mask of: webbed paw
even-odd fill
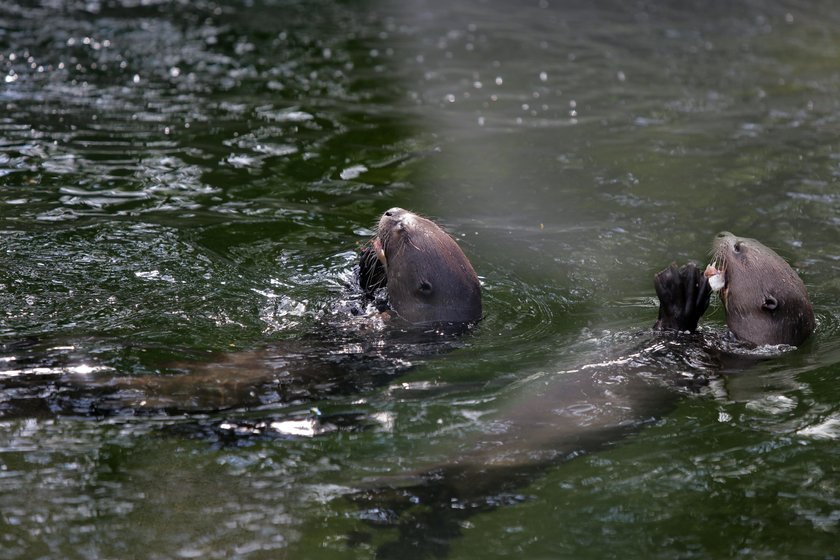
[[[708,280],[704,275],[703,269],[699,268],[696,263],[691,262],[679,268],[674,262],[667,268],[656,274],[654,280],[655,289],[660,302],[658,319],[653,328],[659,330],[674,330],[694,332],[701,317],[708,308],[712,291]]]

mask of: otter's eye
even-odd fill
[[[418,287],[418,291],[423,295],[428,297],[433,293],[433,288],[430,282],[423,280]]]
[[[770,295],[766,295],[762,307],[766,310],[770,311],[774,311],[778,306],[778,302],[774,296]]]

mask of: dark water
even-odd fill
[[[0,5],[0,558],[240,558],[451,557],[835,558],[840,526],[840,282],[840,143],[840,14],[831,1],[599,2],[46,2]],[[726,330],[720,305],[704,320],[700,338],[662,339],[649,330],[657,315],[651,275],[674,260],[705,259],[715,232],[724,229],[759,239],[791,261],[810,291],[820,326],[803,348],[758,360],[718,363],[705,348]],[[484,282],[486,320],[462,338],[394,332],[351,314],[359,300],[350,285],[358,247],[370,238],[378,215],[396,205],[433,217],[456,237]],[[593,390],[577,435],[545,420],[546,412],[579,397],[581,387]],[[418,484],[415,475],[432,465],[463,468],[464,475]],[[520,437],[515,446],[500,434],[506,424]],[[593,433],[591,426],[609,422],[622,429]]]

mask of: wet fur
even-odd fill
[[[784,344],[799,346],[815,329],[815,316],[803,282],[786,261],[773,251],[754,239],[742,238],[723,231],[715,240],[713,251],[713,259],[724,273],[725,284],[720,294],[726,310],[727,324],[731,332],[739,339],[758,345],[771,345]]]
[[[413,324],[458,323],[478,321],[482,314],[480,283],[472,265],[454,240],[432,221],[402,209],[394,207],[383,215],[378,225],[377,240],[384,254],[384,264],[378,260],[371,265],[371,255],[376,259],[375,248],[367,256],[363,255],[360,267],[360,279],[364,274],[363,287],[373,287],[379,285],[378,275],[383,272],[392,310],[403,319]]]

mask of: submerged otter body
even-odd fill
[[[720,232],[713,243],[713,260],[704,273],[693,263],[680,268],[672,265],[655,276],[655,286],[660,302],[659,318],[654,328],[695,331],[699,319],[706,310],[712,291],[719,291],[726,313],[727,326],[732,334],[740,340],[756,345],[774,345],[785,344],[795,346],[802,344],[815,329],[815,316],[803,282],[783,258],[755,239],[738,237],[728,232]]]
[[[377,235],[372,244],[372,248],[363,253],[360,264],[360,283],[363,289],[369,292],[387,285],[389,307],[400,317],[411,324],[469,323],[481,320],[482,311],[480,282],[470,262],[453,239],[432,221],[400,208],[392,208],[384,213],[378,224]]]

